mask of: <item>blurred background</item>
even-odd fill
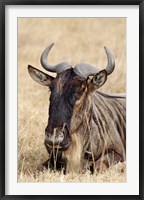
[[[126,18],[18,18],[18,148],[18,167],[19,181],[30,180],[37,166],[47,158],[47,153],[43,144],[45,127],[48,119],[48,109],[49,95],[48,88],[39,85],[30,78],[27,69],[28,64],[32,65],[40,70],[44,71],[40,64],[40,58],[42,51],[52,42],[56,43],[49,54],[49,63],[54,64],[64,61],[68,61],[73,66],[81,62],[85,62],[98,67],[101,69],[105,68],[107,64],[107,60],[104,48],[105,45],[112,53],[115,59],[116,65],[115,71],[109,76],[106,83],[100,90],[107,93],[112,92],[114,93],[119,92],[126,92]],[[51,73],[54,77],[56,75]]]

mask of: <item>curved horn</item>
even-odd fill
[[[40,59],[41,64],[45,70],[52,72],[60,73],[65,70],[71,68],[71,67],[68,62],[63,62],[56,65],[52,65],[48,64],[47,59],[49,53],[54,44],[55,43],[51,43],[43,52]]]
[[[97,68],[91,65],[85,63],[81,63],[77,65],[76,65],[74,69],[74,70],[76,74],[81,76],[85,78],[87,78],[89,76],[97,74],[100,70]],[[107,56],[108,62],[107,66],[105,70],[107,71],[107,75],[111,74],[113,71],[115,67],[115,62],[113,56],[109,50],[105,47],[104,48]]]
[[[115,67],[115,61],[113,56],[109,50],[105,47],[104,48],[107,56],[108,62],[106,69],[108,75],[112,73]]]

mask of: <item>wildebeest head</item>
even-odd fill
[[[66,150],[69,146],[71,142],[71,134],[79,127],[80,123],[79,117],[74,121],[77,121],[75,127],[72,123],[72,119],[74,112],[80,114],[80,111],[85,109],[87,102],[87,100],[91,93],[96,90],[104,84],[107,79],[107,76],[112,73],[115,67],[114,58],[110,52],[106,47],[105,49],[108,61],[107,67],[103,70],[99,70],[99,69],[88,64],[81,63],[72,68],[70,64],[66,62],[61,63],[53,66],[47,63],[47,58],[50,50],[54,44],[52,43],[45,49],[41,56],[41,63],[44,69],[48,71],[57,73],[56,79],[53,77],[29,65],[28,68],[30,75],[35,81],[44,86],[49,86],[51,93],[50,98],[49,115],[48,124],[45,130],[45,144],[49,147],[55,148],[60,147],[58,148],[62,150]]]

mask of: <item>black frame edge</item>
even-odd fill
[[[0,0],[3,1],[3,4],[8,5],[140,5],[140,3],[144,0],[91,0],[87,1],[81,0],[69,0],[68,2],[65,0]]]
[[[78,198],[79,199],[86,199],[97,200],[95,199],[102,200],[144,200],[137,195],[120,195],[122,196],[114,195],[91,195],[93,196],[87,195],[55,195],[57,196],[51,195],[7,195],[1,199],[10,200],[14,200],[18,199],[19,200],[19,199],[26,200],[36,199],[37,200],[47,199],[52,200],[50,199],[55,200],[69,200],[67,199],[73,200]]]
[[[143,121],[144,117],[144,77],[143,79],[144,73],[144,1],[140,4],[139,11],[139,164],[139,172],[141,172],[141,174],[139,177],[139,190],[140,198],[143,199],[144,199],[144,175],[143,171],[144,167],[144,161],[143,157],[144,153],[144,143],[143,145],[144,139],[144,125]]]
[[[0,47],[0,164],[1,162],[0,169],[0,175],[1,179],[0,184],[0,198],[4,197],[5,195],[5,6],[3,2],[2,2],[0,6],[0,43],[1,44]]]

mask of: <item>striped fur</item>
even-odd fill
[[[83,169],[88,161],[88,166],[92,166],[95,169],[99,170],[102,168],[102,164],[104,164],[108,167],[115,164],[120,161],[124,161],[126,158],[126,100],[125,95],[120,96],[119,94],[114,96],[115,95],[109,95],[99,92],[95,92],[90,95],[85,97],[85,103],[80,109],[73,113],[73,116],[71,122],[71,130],[74,130],[76,135],[82,140],[78,143],[83,145],[83,151],[76,151],[76,148],[71,150],[72,154],[76,152],[76,154],[81,153],[81,155],[77,155],[77,157],[81,157],[81,163],[84,163]],[[73,163],[74,167],[79,164]],[[79,123],[79,127],[75,130],[76,127]],[[79,162],[78,159],[74,161]],[[72,164],[71,169],[72,171]],[[65,154],[66,157],[66,151]],[[73,157],[73,155],[70,156]]]

